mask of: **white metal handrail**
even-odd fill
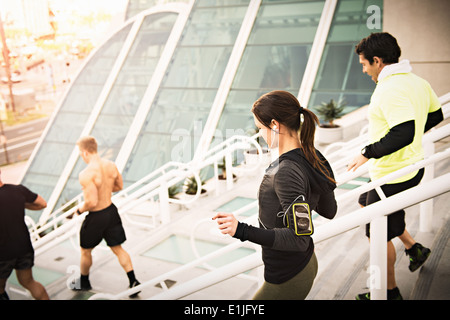
[[[205,223],[211,223],[212,221],[210,217],[203,219],[199,220],[192,228],[190,234],[190,244],[195,257],[197,259],[202,258],[198,252],[196,245],[196,241],[195,236],[197,228],[201,225]],[[232,213],[237,217],[248,210],[254,208],[258,208],[258,203],[256,200],[240,208]],[[243,220],[245,223],[257,226],[257,215],[253,215]],[[203,267],[209,270],[213,270],[217,268],[210,265],[206,261],[203,263]],[[214,229],[217,233],[219,237],[227,237],[220,233],[216,226],[214,221]],[[257,250],[259,250],[259,246],[255,244],[249,243]],[[252,277],[246,277],[255,280],[259,280]],[[240,247],[244,247],[244,243],[243,245]]]
[[[68,210],[66,209],[81,202],[82,194],[79,194],[73,199],[54,212],[44,221],[40,221],[39,224],[29,224],[33,227],[30,230],[32,240],[38,240],[42,237],[39,235],[48,230],[54,230],[60,225],[66,223],[66,218],[74,215],[76,209]],[[126,189],[117,194],[116,199],[126,198],[135,190],[140,188],[151,179],[160,174],[164,174],[168,169],[179,166],[185,166],[181,163],[169,162],[132,185]],[[347,157],[341,157],[341,159],[332,163],[333,169],[344,167],[354,154],[349,150],[356,149],[361,142],[363,132],[362,130],[360,136],[344,144],[343,147],[346,151],[345,153]],[[230,141],[236,137],[233,137],[213,148],[206,153],[201,162],[205,163],[213,154],[220,152],[224,145],[230,145]],[[447,118],[450,114],[450,92],[438,98],[443,106],[444,117]],[[216,184],[218,181],[217,174],[217,168],[218,158],[209,162],[214,165],[214,169]],[[227,178],[227,189],[231,188],[232,184],[232,173]],[[424,135],[424,144],[427,144],[427,137],[431,134],[436,134],[432,131]],[[197,195],[187,202],[194,202],[199,196],[201,190],[197,190]],[[178,203],[183,203],[183,200],[168,199],[167,202]],[[230,172],[231,161],[228,152],[227,169]],[[199,176],[193,173],[198,185],[202,184]],[[257,142],[255,145],[258,150],[258,154],[261,154],[261,148]],[[326,157],[332,157],[337,154],[341,154],[338,150]],[[256,134],[250,139],[253,141],[260,135]],[[140,194],[136,191],[135,198]],[[360,175],[355,176],[355,178],[363,174],[362,170]],[[133,204],[137,206],[140,202]],[[141,193],[145,190],[142,188]],[[133,221],[129,219],[133,224]]]
[[[322,225],[317,228],[313,236],[314,242],[317,243],[371,222],[380,216],[384,216],[401,209],[421,202],[441,194],[450,190],[450,173],[449,173],[434,180],[410,189],[378,202],[364,208],[359,209],[352,213]],[[187,282],[182,285],[172,287],[168,290],[150,298],[151,300],[174,299],[178,299],[225,280],[243,272],[253,269],[262,265],[261,257],[259,253],[255,253],[246,257]],[[126,294],[131,294],[136,291],[130,289]],[[376,298],[376,294],[371,294],[372,299]],[[385,246],[386,242],[385,238],[381,240]],[[373,246],[373,238],[370,245]]]
[[[218,155],[215,159],[213,159],[207,157],[211,155],[205,155],[206,159],[205,159],[199,164],[193,164],[191,163],[187,165],[190,165],[195,166],[197,169],[209,165],[213,164],[217,165],[217,159],[218,161],[219,157]],[[441,139],[438,137],[443,136],[447,133],[441,133],[445,131],[446,130],[440,130],[438,129],[424,136],[424,142],[426,139],[427,141],[426,136],[433,134],[434,138],[429,138],[430,142],[435,141]],[[431,160],[427,159],[426,161],[424,160],[420,165],[416,164],[412,165],[408,170],[416,170],[418,166],[422,165],[424,166],[430,163],[435,163]],[[371,183],[373,184],[369,184],[365,185],[365,188],[368,189],[372,187],[371,189],[375,186],[376,182]],[[216,152],[216,156],[217,155],[219,154],[222,159],[225,153]],[[134,289],[126,290],[126,294],[131,294],[133,290]],[[256,144],[256,149],[261,150],[259,144]],[[361,191],[362,190],[358,188],[358,195]],[[439,157],[443,157],[442,153],[441,155],[440,153]],[[206,257],[203,257],[199,259],[206,259]],[[135,289],[136,293],[140,289]],[[402,175],[399,173],[397,173],[398,176]],[[232,177],[232,174],[228,175]],[[378,183],[382,183],[379,180]],[[448,153],[448,150],[445,151]],[[404,171],[408,171],[404,168],[405,169]],[[448,126],[446,126],[447,128],[448,130]],[[404,172],[402,173],[405,174]]]
[[[386,183],[409,173],[443,160],[450,157],[450,147],[444,151],[434,154],[416,163],[399,170],[379,179],[342,194],[336,197],[337,202],[339,203],[351,197],[355,197],[364,192],[377,188]],[[253,255],[230,264],[223,268],[216,269],[192,282],[188,282],[179,286],[185,286],[192,289],[192,285],[197,287],[203,278],[209,279],[215,283],[222,281],[217,279],[219,278],[224,280],[261,265],[260,258],[257,254]],[[445,137],[450,136],[450,124],[434,130],[424,136],[424,143],[431,144]],[[344,174],[337,178],[339,184],[345,183],[367,172],[367,167],[361,167],[357,171]],[[122,293],[116,295],[104,294],[94,295],[92,299],[120,299],[140,290],[138,289],[130,289]],[[376,203],[378,207],[379,205],[385,210],[373,209],[369,212],[384,212],[386,215],[408,206],[421,202],[419,201],[409,204],[394,210],[386,204],[386,198]],[[323,230],[322,225],[317,227],[313,237],[316,243],[325,239],[324,232],[319,230]],[[181,267],[157,278],[167,279],[168,277],[187,270],[185,267]],[[192,262],[192,266],[203,264],[208,260],[216,255],[211,256],[207,255],[198,259],[196,263]],[[162,299],[169,298],[176,299],[176,292],[175,297],[168,293],[163,293],[151,299]],[[361,210],[345,215],[345,221],[354,221],[353,219]],[[257,204],[256,199],[255,202],[247,205],[234,213],[240,213]],[[191,244],[195,251],[194,236],[195,227],[193,228],[191,235]],[[145,283],[145,287],[155,283],[155,278]],[[229,245],[234,247],[239,245],[243,245],[239,242]],[[336,221],[341,220],[338,218],[333,221],[327,222],[324,226]],[[424,180],[420,187],[422,188],[424,184],[429,185],[429,183]],[[347,229],[336,233],[335,235],[351,230]],[[369,221],[356,225],[354,227],[371,222]],[[180,290],[182,293],[184,289],[179,289],[171,288],[171,290]],[[447,192],[450,188],[446,187],[443,192]],[[386,236],[381,238],[385,244]],[[371,246],[377,243],[373,240]],[[374,204],[367,207],[373,208]],[[376,293],[372,297],[377,298]],[[331,232],[329,237],[334,236]],[[378,294],[383,290],[378,290]],[[202,223],[202,220],[196,224]],[[392,200],[392,197],[387,198]],[[229,270],[234,270],[234,273]],[[255,265],[255,261],[258,261]],[[380,265],[386,265],[385,263]],[[437,180],[432,181],[437,182]]]
[[[232,178],[233,168],[231,165],[231,154],[240,149],[245,150],[253,147],[258,150],[259,158],[260,162],[262,159],[262,148],[256,140],[258,134],[251,137],[245,136],[233,136],[210,150],[200,161],[194,163],[192,162],[186,164],[173,162],[168,163],[132,185],[113,196],[112,200],[119,209],[119,212],[130,222],[145,227],[149,226],[132,220],[126,215],[129,210],[159,194],[160,213],[163,220],[165,216],[167,223],[168,219],[168,203],[188,204],[197,200],[201,193],[201,187],[197,188],[197,192],[195,196],[188,200],[173,199],[168,197],[168,188],[180,181],[190,176],[194,176],[199,187],[202,183],[199,174],[200,170],[209,166],[212,164],[217,167],[217,163],[224,157],[228,158],[227,166],[230,173],[228,176]],[[58,244],[76,234],[77,230],[75,227],[80,224],[80,219],[85,217],[86,213],[80,216],[76,216],[72,220],[66,221],[68,217],[75,214],[76,206],[64,212],[64,210],[75,202],[80,202],[81,194],[51,215],[51,220],[32,231],[32,239],[38,239],[32,242],[37,255],[50,248]],[[40,238],[39,234],[44,230],[52,229],[54,230]],[[253,170],[258,167],[252,167],[247,170]],[[229,188],[230,186],[230,181],[226,181]]]
[[[318,243],[325,240],[371,222],[380,216],[384,216],[401,209],[421,202],[446,192],[450,191],[450,173],[431,181],[390,197],[344,216],[317,227],[313,236],[314,242]],[[262,265],[261,257],[256,253],[234,262],[211,272],[207,274],[196,278],[182,285],[170,288],[171,289],[150,298],[151,299],[178,299],[197,291],[227,279],[243,272],[253,269]],[[385,268],[385,264],[379,266],[380,269]],[[386,243],[385,238],[382,238],[382,243]],[[372,294],[372,298],[376,298],[376,294]],[[372,237],[371,246],[374,245]],[[126,293],[131,294],[131,290]]]
[[[354,197],[362,193],[372,190],[393,180],[401,177],[409,173],[416,171],[429,165],[441,161],[450,157],[450,148],[438,153],[431,157],[427,158],[409,166],[403,168],[393,173],[371,182],[367,183],[345,193],[337,197],[338,201],[344,201]],[[340,182],[344,184],[344,181],[353,179],[355,175],[359,175],[360,173],[357,172],[353,173],[349,173],[345,179]]]
[[[178,168],[171,170],[164,174],[164,170],[177,164],[172,162],[166,165],[152,173],[144,180],[139,181],[140,189],[133,185],[118,193],[112,197],[112,201],[115,202],[120,211],[121,215],[131,223],[139,225],[143,227],[149,227],[142,223],[135,222],[126,215],[126,211],[138,205],[156,194],[160,183],[163,178],[172,178],[173,184],[192,175],[194,175],[196,180],[201,181],[197,173],[192,171],[184,164],[179,164]],[[43,252],[55,246],[76,234],[81,221],[87,215],[87,211],[78,217],[75,212],[78,207],[73,208],[61,214],[33,232],[33,235],[39,235],[40,230],[46,230],[50,228],[55,228],[50,233],[38,238],[33,243],[36,257]],[[65,221],[69,216],[74,216],[72,220]],[[197,198],[200,192],[198,191],[193,200]],[[76,199],[81,199],[82,195],[78,195]],[[170,187],[172,184],[167,184],[166,188]],[[177,175],[174,180],[173,175]],[[158,174],[160,176],[155,178]]]
[[[206,218],[197,222],[191,231],[190,241],[194,254],[197,258],[189,263],[185,264],[180,267],[170,271],[164,274],[140,284],[139,289],[133,288],[116,294],[100,293],[93,295],[89,300],[109,299],[114,300],[125,298],[132,294],[162,282],[165,280],[200,266],[206,267],[208,270],[215,269],[208,265],[207,262],[226,253],[243,247],[246,245],[241,242],[233,242],[221,248],[201,257],[199,256],[195,246],[195,240],[194,236],[195,230],[198,226],[206,221],[211,221],[211,218]],[[257,205],[257,200],[241,208],[234,213],[238,215]],[[253,225],[256,225],[257,220],[255,216],[252,216],[242,221]],[[162,286],[163,290],[169,290],[163,286]],[[259,249],[255,244],[255,249]],[[253,280],[258,281],[253,276]]]
[[[432,181],[423,183],[416,187],[403,192],[370,205],[362,209],[360,209],[322,225],[318,226],[313,236],[314,241],[317,243],[367,223],[380,216],[385,216],[391,213],[412,205],[416,204],[450,190],[450,172],[445,175],[435,179]],[[212,271],[208,274],[187,282],[177,287],[173,287],[168,291],[164,292],[153,297],[150,299],[177,299],[193,292],[200,289],[222,281],[259,266],[261,265],[260,255],[256,254],[252,255]],[[352,191],[351,194],[355,196],[362,192],[376,188],[399,177],[423,167],[450,157],[450,147],[446,150],[436,154],[415,164],[409,166],[388,175],[383,179],[373,181]],[[91,299],[120,299],[136,292],[140,291],[143,287],[140,286],[115,295],[105,294],[94,295]],[[184,266],[169,272],[145,283],[145,287],[155,284],[157,279],[166,279],[188,269]],[[212,254],[204,256],[191,263],[190,267],[198,266],[217,256],[217,252]],[[371,246],[380,245],[375,242],[375,230],[372,229]],[[234,249],[243,245],[237,241],[228,246]],[[346,195],[345,193],[335,198],[339,203]],[[386,237],[380,237],[384,244]],[[339,227],[341,224],[346,227],[342,229]],[[385,268],[385,263],[378,267]],[[428,192],[421,192],[424,188]],[[229,249],[222,248],[225,252]],[[411,192],[415,196],[410,196]]]

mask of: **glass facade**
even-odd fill
[[[166,3],[186,3],[190,1],[191,0],[129,0],[127,6],[125,17],[125,20],[132,18],[143,11],[144,11],[155,6],[159,4]]]
[[[275,90],[286,90],[297,96],[299,90],[308,59],[325,1],[285,1],[278,3],[274,1],[262,2],[248,41],[217,128],[224,138],[228,138],[226,131],[233,132],[240,129],[242,134],[251,133],[255,127],[252,115],[250,111],[252,105],[262,94]],[[221,142],[217,139],[216,143]]]
[[[372,5],[376,5],[381,9],[383,4],[383,0],[340,0],[337,5],[332,23],[330,29],[318,72],[309,103],[309,106],[313,111],[315,106],[319,105],[323,102],[327,102],[333,99],[336,101],[343,101],[347,104],[345,112],[348,113],[370,102],[370,97],[375,87],[375,84],[370,77],[362,73],[362,66],[360,65],[358,55],[355,54],[355,46],[362,39],[368,36],[372,32],[381,32],[381,24],[379,29],[368,29],[367,22],[368,17],[367,8]]]
[[[248,7],[249,0],[227,1],[225,6],[223,1],[197,1],[193,7],[192,12],[156,97],[151,107],[143,129],[139,135],[131,155],[123,171],[123,177],[125,185],[132,183],[161,166],[170,161],[176,161],[187,162],[191,160],[201,135],[219,87],[225,69]]]
[[[145,17],[139,29],[113,85],[90,134],[97,139],[99,154],[106,159],[115,160],[126,137],[159,59],[178,15],[174,13],[158,13]],[[78,176],[80,172],[85,166],[84,161],[79,157],[58,202],[57,207],[78,195],[80,191]]]
[[[64,99],[54,119],[51,127],[41,144],[37,153],[33,159],[22,182],[32,190],[47,199],[51,196],[52,192],[60,177],[80,135],[105,83],[111,68],[118,56],[132,25],[127,25],[110,39],[92,56],[76,79]],[[29,212],[30,216],[35,216],[41,214],[38,212]],[[66,201],[72,199],[67,197]]]
[[[71,86],[60,106],[47,133],[42,139],[39,149],[30,161],[23,183],[47,199],[54,193],[60,194],[56,207],[73,198],[81,192],[77,177],[84,164],[78,157],[72,168],[65,168],[81,134],[86,131],[98,139],[100,156],[112,160],[122,158],[124,185],[129,185],[170,161],[189,162],[195,154],[201,135],[210,135],[211,146],[232,134],[252,134],[254,124],[250,109],[254,101],[263,94],[272,90],[286,90],[297,96],[310,60],[310,55],[329,0],[196,0],[192,6],[186,1],[129,0],[125,25],[93,53]],[[374,87],[370,78],[362,73],[354,47],[360,39],[378,30],[369,29],[367,21],[371,14],[367,9],[371,4],[382,8],[383,0],[339,0],[335,9],[308,105],[312,108],[323,101],[345,99],[349,111],[367,104]],[[188,17],[180,37],[174,45],[167,68],[158,74],[162,80],[150,101],[143,100],[168,40],[183,10]],[[215,128],[221,139],[204,129],[213,109],[218,107]],[[225,91],[221,88],[226,70],[233,70],[222,105],[215,104],[218,96]],[[243,48],[235,68],[229,68],[231,59],[237,47]],[[132,128],[139,110],[149,110],[142,118],[142,127]],[[123,142],[133,136],[128,154],[122,154]],[[57,191],[55,186],[60,179],[68,182]],[[237,36],[244,31],[248,31],[248,39]],[[153,5],[160,9],[146,12]],[[118,59],[124,59],[113,71]],[[90,118],[96,121],[89,123]]]

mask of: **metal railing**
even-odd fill
[[[315,244],[358,227],[367,223],[372,223],[377,219],[381,219],[390,213],[408,206],[416,204],[441,194],[450,190],[450,173],[393,196],[356,211],[320,226],[316,230],[313,236]],[[196,278],[178,286],[174,286],[167,290],[150,298],[151,300],[174,299],[179,299],[200,290],[235,276],[235,275],[258,267],[262,265],[261,256],[258,252],[253,254]],[[380,253],[386,245],[386,237],[375,236],[374,226],[372,224],[371,228],[372,232],[370,245],[371,249],[370,265],[373,270],[378,270],[377,275],[385,274],[386,263],[377,261],[372,253],[376,252],[379,257],[386,257],[385,253]],[[385,298],[386,291],[385,276],[374,282],[379,284],[379,287],[370,287],[371,297],[374,300]],[[137,287],[126,291],[126,294],[131,294],[137,292],[139,288]],[[92,296],[91,299],[104,298],[108,298],[108,296]],[[158,277],[163,279],[167,274]],[[377,250],[379,246],[382,250]],[[378,225],[377,229],[381,229]]]
[[[386,299],[386,233],[387,215],[398,210],[417,204],[446,192],[450,191],[450,172],[440,177],[425,180],[418,186],[388,198],[381,194],[380,201],[324,224],[317,227],[313,236],[315,244],[371,222],[370,263],[379,278],[377,282],[378,286],[370,287],[372,299]],[[178,299],[202,289],[262,265],[260,254],[256,253],[217,269],[215,269],[204,275],[169,289],[149,299]],[[396,179],[409,173],[449,158],[450,154],[450,147],[444,151],[429,156],[423,160],[376,180],[340,195],[336,199],[338,203],[367,191],[374,189],[382,193],[380,186],[388,182]],[[183,266],[144,283],[140,286],[115,295],[106,294],[98,294],[91,297],[91,299],[120,299],[151,285],[185,271],[193,267],[203,264],[207,261],[223,253],[244,246],[240,241],[236,241],[217,252],[201,257],[187,265]],[[450,123],[440,128],[427,133],[424,137],[424,143],[431,144],[444,138],[450,136]],[[337,178],[339,184],[345,183],[367,172],[367,166],[363,166],[354,172],[345,173]],[[248,208],[244,207],[238,213]],[[191,235],[191,244],[193,241],[193,235]],[[255,205],[257,201],[249,205]]]
[[[231,154],[238,149],[248,149],[252,144],[262,156],[262,150],[255,137],[233,137],[212,149],[198,162],[185,164],[169,163],[134,184],[113,197],[122,213],[126,216],[128,211],[133,207],[158,195],[162,222],[169,220],[168,203],[173,202],[183,203],[183,201],[168,198],[167,191],[169,187],[173,185],[176,177],[194,175],[200,187],[201,181],[197,173],[202,169],[213,164],[214,170],[214,180],[218,182],[218,162],[225,158],[228,173],[227,178],[227,189],[231,188],[233,184],[233,170],[238,169],[231,166]],[[384,241],[377,241],[378,238],[385,239],[377,230],[382,230],[387,215],[400,209],[423,201],[431,198],[450,189],[441,176],[430,183],[424,178],[422,184],[408,191],[422,193],[419,197],[414,193],[415,198],[409,202],[399,201],[393,201],[397,196],[390,197],[379,202],[318,227],[313,238],[318,242],[372,221],[374,229],[371,244],[371,265],[380,266],[382,272],[385,268],[386,263],[377,261],[377,259],[385,259],[386,255],[381,253]],[[46,225],[40,226],[32,225],[32,237],[37,254],[71,237],[78,231],[75,225],[81,221],[85,214],[59,226],[58,217],[65,219],[74,212],[76,208],[60,213],[71,204],[66,204]],[[173,287],[169,290],[151,298],[156,299],[168,298],[175,299],[183,296],[180,292],[194,292],[191,285],[211,286],[210,280],[216,283],[243,272],[261,265],[260,255],[255,254],[226,266],[226,273],[223,267],[212,271],[205,275],[181,285]],[[228,251],[242,246],[241,242],[236,242],[209,255],[201,257],[189,264],[121,293],[117,295],[101,294],[95,295],[91,299],[119,299],[141,290],[145,286],[158,283],[177,273],[201,264]],[[361,193],[365,190],[373,189],[404,174],[435,163],[449,157],[449,149],[424,160],[374,182],[369,183],[348,192],[337,198],[338,202]],[[435,129],[424,135],[424,144],[428,148],[430,144],[449,135],[450,127],[447,125],[439,129]],[[339,176],[338,183],[342,184],[366,173],[368,166],[363,166],[353,173],[346,173]],[[373,299],[384,298],[385,289],[372,289]],[[356,218],[356,214],[361,215],[360,210],[364,210],[364,222],[355,225]],[[40,237],[38,231],[50,228],[55,228],[50,234]],[[194,202],[198,197],[202,188],[198,188],[197,193],[189,202]],[[422,192],[425,184],[430,187],[429,192]],[[355,218],[351,222],[352,227],[348,229],[350,215]],[[75,200],[81,201],[80,195]],[[139,223],[129,220],[132,223]]]
[[[130,295],[146,288],[149,288],[154,286],[159,283],[164,290],[168,290],[168,288],[164,286],[164,280],[169,279],[177,275],[185,273],[197,267],[202,267],[211,270],[216,270],[216,268],[211,267],[208,262],[227,253],[240,248],[249,246],[244,244],[240,241],[236,241],[210,253],[201,257],[198,254],[195,248],[195,229],[201,224],[207,222],[205,221],[211,222],[211,218],[199,220],[191,230],[190,242],[194,253],[197,257],[196,259],[175,269],[165,273],[143,283],[138,286],[116,294],[102,293],[98,293],[92,296],[89,300],[98,300],[105,299],[116,300],[126,298]],[[245,212],[249,209],[257,206],[257,200],[239,209],[234,212],[237,216]],[[256,217],[254,216],[244,219],[243,221],[249,224],[256,225],[257,221]],[[247,276],[246,278],[256,281],[260,281],[258,278]],[[259,251],[259,246],[250,244],[257,251]],[[235,276],[239,276],[239,273],[234,275]]]
[[[127,188],[114,195],[112,200],[118,208],[121,215],[130,223],[145,228],[154,228],[155,225],[146,224],[132,219],[129,213],[132,209],[138,207],[147,201],[156,203],[155,212],[142,215],[150,217],[155,215],[160,218],[162,224],[170,223],[170,212],[169,203],[182,204],[186,205],[194,202],[200,197],[202,181],[199,174],[200,170],[212,165],[214,169],[214,179],[216,183],[216,191],[218,186],[218,165],[224,158],[227,171],[227,189],[231,189],[233,185],[233,172],[246,171],[252,171],[258,169],[256,165],[249,166],[244,164],[239,167],[232,167],[232,156],[237,150],[257,149],[258,162],[262,161],[263,154],[262,149],[256,139],[260,136],[257,134],[251,137],[245,136],[234,136],[212,148],[199,161],[186,163],[169,162]],[[38,225],[30,223],[30,233],[36,256],[77,234],[81,222],[87,213],[77,216],[75,212],[78,204],[82,202],[82,194],[79,195],[51,214],[46,222]],[[198,186],[196,194],[189,199],[177,199],[169,197],[169,188],[190,177],[194,177]]]
[[[416,204],[450,191],[450,172],[444,175],[392,196],[316,227],[313,237],[315,244],[371,222],[370,265],[374,277],[380,277],[370,283],[378,284],[370,288],[372,300],[386,299],[386,264],[386,217],[391,213]],[[166,299],[179,299],[242,273],[261,266],[262,262],[260,253],[255,253],[179,285],[174,286],[150,298],[155,300]],[[431,163],[450,157],[450,148],[443,153],[440,153],[412,166],[390,176],[390,180]],[[95,295],[90,299],[107,299],[112,298],[117,299],[139,291],[139,286],[115,296],[103,295]],[[169,273],[159,276],[158,279],[164,279],[184,270],[184,266],[178,270],[174,270]],[[207,255],[192,263],[200,264],[214,256]],[[236,239],[236,243],[229,245],[228,249],[235,248],[243,245]],[[377,188],[380,184],[376,181],[368,184],[367,188]],[[155,281],[152,280],[144,285],[146,286]]]

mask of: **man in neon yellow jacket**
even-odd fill
[[[422,137],[425,132],[443,120],[443,116],[441,106],[435,93],[428,82],[414,74],[408,60],[399,61],[401,50],[395,38],[388,33],[374,33],[360,41],[355,50],[363,67],[363,72],[368,74],[377,85],[372,95],[368,110],[369,128],[369,144],[362,149],[360,154],[349,164],[348,170],[354,170],[369,160],[369,172],[371,180],[375,180],[423,159]],[[431,251],[415,241],[406,229],[404,210],[400,210],[388,216],[388,268],[387,299],[403,299],[396,285],[394,265],[396,257],[395,248],[391,240],[397,236],[404,244],[406,253],[410,258],[410,270],[415,271],[425,262]],[[424,173],[424,168],[401,177],[380,187],[387,197],[415,186],[421,181]],[[362,206],[368,205],[380,200],[377,191],[373,190],[361,196],[359,201]],[[370,299],[369,293],[357,295],[358,300]],[[370,225],[366,226],[366,235],[370,238]]]

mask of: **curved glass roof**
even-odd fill
[[[80,136],[91,134],[98,139],[100,155],[115,161],[122,172],[126,186],[131,184],[169,161],[190,161],[230,135],[248,133],[254,126],[250,110],[252,103],[262,94],[275,89],[286,90],[298,96],[300,92],[307,92],[308,99],[302,102],[304,106],[313,106],[329,99],[346,98],[350,110],[367,104],[374,86],[368,77],[363,75],[353,48],[360,39],[377,30],[368,29],[366,8],[373,4],[382,8],[382,0],[284,0],[229,0],[165,1],[170,3],[147,8],[162,1],[148,0],[129,0],[127,21],[91,55],[56,110],[28,165],[26,173],[22,182],[46,198],[49,210],[65,203],[81,192],[77,177],[85,165],[79,157],[75,143]]]
[[[187,162],[191,160],[201,134],[220,86],[223,75],[245,16],[250,0],[246,0],[237,5],[230,5],[202,6],[201,0],[194,8],[186,25],[170,64],[151,107],[141,131],[138,136],[130,158],[123,171],[124,183],[132,183],[169,161],[178,161]]]

